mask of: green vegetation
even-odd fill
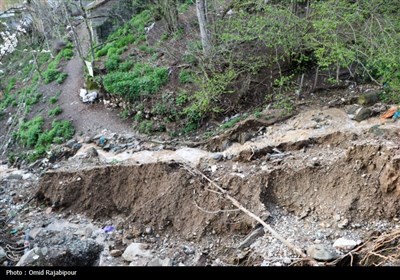
[[[61,91],[57,92],[54,96],[50,97],[49,102],[51,103],[49,104],[54,104],[58,102],[58,99],[61,94]]]
[[[180,71],[179,76],[179,82],[182,84],[192,83],[193,81],[193,74],[189,71],[185,70],[181,70],[183,71]]]
[[[104,76],[104,86],[107,91],[114,94],[120,95],[130,102],[135,102],[142,96],[155,93],[168,81],[168,70],[165,68],[155,67],[145,64],[136,64],[132,70],[128,72],[113,72]]]
[[[238,116],[226,122],[221,125],[221,128],[225,130],[230,128],[234,126],[234,125],[242,120],[242,117],[240,116]]]
[[[20,144],[27,148],[34,149],[27,157],[28,161],[33,161],[43,156],[50,148],[51,144],[55,143],[59,144],[69,139],[73,136],[75,132],[70,121],[53,121],[52,125],[50,130],[43,130],[44,122],[44,117],[38,116],[29,121],[23,122],[20,126],[18,130],[13,136],[18,140]]]
[[[46,84],[50,83],[54,81],[57,81],[57,83],[62,84],[67,77],[67,73],[63,73],[59,70],[59,66],[62,60],[70,60],[73,56],[73,46],[69,43],[64,49],[59,52],[52,62],[50,62],[48,66],[46,71],[43,73],[44,81]]]
[[[56,107],[48,112],[48,115],[51,116],[56,116],[60,115],[63,111],[61,107],[59,106]]]

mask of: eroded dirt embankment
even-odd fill
[[[136,223],[152,226],[161,231],[172,231],[190,234],[195,231],[200,234],[208,228],[217,232],[228,232],[232,230],[247,230],[252,223],[248,218],[239,223],[234,222],[238,213],[234,212],[227,216],[223,211],[218,214],[214,213],[221,209],[231,209],[232,207],[216,194],[206,191],[201,181],[192,175],[176,163],[160,163],[152,164],[96,167],[75,172],[47,172],[41,180],[40,197],[44,198],[57,207],[76,212],[84,212],[92,217],[99,218],[112,217],[119,214],[125,214],[127,223]],[[259,198],[260,186],[255,187],[252,192],[248,192],[247,183],[231,181],[230,189],[247,201],[250,207],[260,204]]]
[[[398,144],[398,128],[391,124],[377,124],[376,119],[359,124],[349,120],[337,109],[313,114],[309,112],[281,124],[241,146],[234,144],[223,153],[222,159],[216,159],[213,153],[201,152],[202,158],[193,162],[201,170],[257,215],[266,216],[266,209],[277,206],[281,206],[300,217],[311,216],[320,221],[330,221],[336,214],[355,222],[395,217],[400,209],[399,199],[400,195]],[[189,234],[196,232],[200,235],[209,231],[220,233],[238,232],[245,233],[256,224],[238,211],[233,211],[232,206],[207,183],[189,172],[180,162],[185,162],[179,151],[164,151],[153,153],[153,163],[148,157],[138,164],[131,163],[93,167],[80,170],[62,170],[45,173],[40,182],[40,196],[56,207],[75,212],[84,212],[95,218],[104,218],[124,214],[127,224],[134,223],[153,226],[158,229]],[[293,128],[287,133],[283,133],[289,125]],[[130,156],[140,162],[136,153]]]

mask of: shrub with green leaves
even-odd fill
[[[120,95],[129,101],[133,102],[139,99],[140,96],[156,93],[168,80],[168,72],[167,68],[153,67],[147,64],[136,64],[130,72],[112,72],[104,77],[104,86],[107,91],[114,94]]]
[[[48,112],[48,115],[51,116],[56,116],[60,115],[63,111],[61,107],[59,106],[56,107]]]
[[[34,148],[36,145],[40,135],[42,133],[42,129],[44,122],[44,121],[43,117],[39,116],[31,120],[23,123],[20,126],[18,131],[15,135],[16,139],[25,147],[30,148]]]
[[[66,73],[62,73],[59,69],[59,65],[62,60],[68,60],[72,58],[73,54],[72,45],[67,45],[67,47],[63,49],[63,50],[59,52],[52,62],[50,62],[48,66],[46,71],[43,72],[44,82],[47,84],[51,82],[56,81],[60,84],[62,84],[68,75]]]
[[[182,84],[192,83],[193,81],[193,74],[189,71],[185,70],[181,70],[179,73],[179,82]]]
[[[71,138],[74,135],[75,131],[70,121],[53,121],[52,125],[50,130],[43,131],[44,121],[42,116],[38,116],[33,119],[22,123],[19,128],[17,132],[14,133],[14,137],[18,140],[20,144],[27,148],[34,149],[30,154],[28,158],[29,161],[33,161],[41,157],[50,149],[50,145],[54,143],[60,144]]]

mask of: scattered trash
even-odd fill
[[[92,103],[97,99],[98,95],[99,94],[95,91],[88,92],[86,89],[80,89],[80,97],[82,102],[85,103]]]
[[[100,146],[104,146],[106,142],[106,138],[103,136],[102,135],[99,139],[99,144]]]
[[[395,120],[399,119],[400,117],[400,111],[396,111],[392,118]]]
[[[395,114],[397,112],[398,108],[399,107],[396,106],[392,107],[381,116],[380,119],[387,119],[392,118]]]
[[[24,245],[24,253],[26,254],[30,249],[30,243],[29,238],[30,240],[29,231],[30,230],[26,230],[25,234]]]
[[[103,230],[104,230],[105,233],[110,233],[115,230],[115,227],[111,226],[105,226]]]

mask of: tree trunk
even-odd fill
[[[166,22],[167,23],[168,31],[172,33],[178,31],[178,15],[177,0],[158,0],[157,2],[158,6],[161,10],[162,16]]]
[[[91,57],[91,65],[93,68],[93,63],[95,59],[94,49],[93,38],[92,30],[90,26],[86,10],[83,5],[82,0],[79,1],[81,10],[82,10],[84,21],[85,24],[89,35],[89,45]]]
[[[199,24],[201,40],[204,53],[207,57],[210,54],[211,50],[210,37],[207,26],[207,21],[206,4],[206,0],[196,0],[196,10]]]

